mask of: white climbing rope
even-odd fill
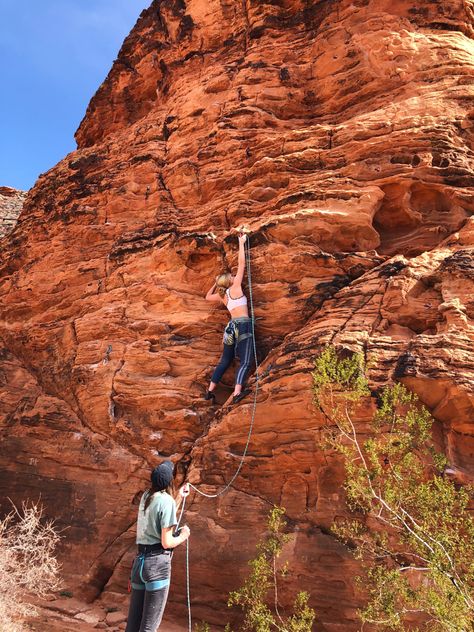
[[[255,386],[252,410],[246,444],[236,471],[228,483],[219,491],[213,494],[209,494],[201,491],[191,483],[188,483],[189,487],[193,489],[199,494],[208,498],[217,498],[226,492],[232,485],[239,475],[244,463],[249,447],[254,425],[257,403],[257,398],[259,385],[259,381],[257,353],[255,337],[254,312],[250,257],[250,246],[248,235],[245,244],[246,265],[249,288],[253,349],[255,365]],[[190,589],[189,538],[186,541],[186,582],[188,617],[188,632],[192,632],[192,619]],[[184,496],[178,524],[179,527],[184,510],[185,501]]]
[[[184,511],[186,499],[186,495],[182,497],[183,500],[180,513],[177,524],[177,529],[179,528]]]
[[[190,589],[190,575],[189,568],[190,570],[189,557],[189,537],[186,541],[186,589],[187,597],[188,619],[188,628],[189,632],[192,632],[192,614],[191,610]],[[179,528],[184,511],[186,502],[186,496],[182,496],[182,504],[180,513],[177,524],[177,530]]]
[[[191,608],[190,585],[190,574],[189,551],[189,537],[186,541],[186,585],[187,597],[188,619],[188,632],[192,632],[192,613]]]
[[[226,492],[232,485],[239,475],[244,463],[249,447],[254,425],[256,411],[259,381],[257,353],[255,337],[254,311],[251,274],[249,237],[248,235],[245,243],[247,276],[248,277],[251,318],[253,348],[255,367],[255,386],[252,410],[246,444],[236,471],[228,483],[219,491],[213,494],[206,493],[200,490],[190,482],[189,486],[202,496],[209,498],[217,498]]]

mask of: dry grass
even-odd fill
[[[0,632],[23,632],[27,629],[22,621],[35,615],[35,609],[28,601],[28,595],[44,597],[50,592],[58,589],[60,567],[55,557],[55,550],[60,538],[52,522],[43,520],[43,509],[37,504],[23,504],[21,511],[14,507],[13,511],[0,521]]]

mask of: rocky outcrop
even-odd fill
[[[3,433],[1,492],[17,500],[40,495],[60,526],[67,526],[62,553],[66,583],[78,595],[115,605],[123,602],[132,554],[136,505],[150,466],[166,455],[178,464],[179,474],[212,493],[232,477],[245,445],[252,401],[215,410],[202,397],[212,366],[219,357],[224,311],[211,309],[202,297],[217,271],[235,265],[234,227],[245,224],[251,232],[253,284],[262,379],[249,455],[231,490],[214,501],[193,494],[186,515],[191,528],[191,571],[194,614],[218,625],[230,615],[225,605],[227,592],[239,584],[273,502],[285,506],[296,536],[287,552],[296,571],[280,594],[284,604],[302,587],[311,593],[319,631],[358,631],[355,560],[327,532],[333,518],[345,512],[341,464],[318,444],[324,422],[313,407],[310,374],[315,354],[328,342],[366,352],[374,389],[391,379],[401,379],[418,393],[437,418],[439,442],[448,456],[452,475],[461,480],[473,480],[473,211],[472,6],[462,0],[407,2],[369,0],[252,2],[201,0],[155,0],[127,38],[110,73],[91,102],[77,133],[78,149],[37,181],[27,198],[22,216],[0,255],[1,414]],[[183,552],[177,552],[169,613],[185,616]],[[221,404],[230,392],[230,375],[219,393]]]
[[[106,608],[99,604],[86,604],[75,598],[62,596],[47,603],[47,608],[41,601],[36,607],[36,615],[28,621],[31,630],[37,632],[64,632],[68,631],[79,632],[87,632],[98,629],[103,629],[109,632],[121,632],[125,629],[126,613],[114,607]],[[184,632],[187,628],[168,620],[165,616],[160,626],[160,632]]]
[[[0,189],[0,239],[9,233],[14,227],[23,205],[26,193],[9,187],[1,186]]]

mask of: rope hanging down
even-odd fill
[[[190,575],[189,568],[190,570],[189,557],[189,537],[186,541],[186,590],[187,598],[188,620],[188,632],[192,632],[192,613],[191,609],[190,586]],[[185,507],[186,501],[186,496],[183,496],[183,500],[179,517],[177,524],[177,529],[178,531],[182,519]]]
[[[200,491],[194,484],[189,483],[189,487],[193,489],[199,494],[208,498],[217,498],[226,492],[232,485],[239,475],[246,457],[250,443],[254,425],[256,410],[259,384],[258,363],[255,336],[253,295],[252,288],[250,256],[250,247],[248,235],[245,244],[246,264],[249,292],[251,316],[253,347],[255,366],[255,387],[251,418],[245,447],[236,471],[224,488],[214,494],[210,494]],[[186,541],[186,584],[188,619],[188,632],[192,632],[192,619],[190,589],[190,573],[189,550],[189,538]],[[186,497],[184,496],[178,523],[178,528],[184,512]]]

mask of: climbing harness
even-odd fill
[[[148,592],[162,589],[168,586],[170,582],[169,578],[162,580],[157,580],[149,582],[146,582],[143,577],[143,570],[145,559],[145,553],[140,553],[137,557],[132,567],[131,588],[138,590],[144,590]],[[136,563],[140,564],[139,565],[139,573],[140,583],[135,582],[133,581],[134,569]]]
[[[241,317],[230,320],[226,326],[223,337],[223,344],[228,345],[233,345],[238,343],[253,336],[253,333],[240,333],[239,328],[241,323],[249,322],[252,320],[247,317]]]
[[[239,475],[244,463],[249,447],[254,425],[256,412],[259,383],[259,379],[257,353],[255,338],[255,324],[251,273],[249,236],[246,237],[245,248],[246,266],[249,289],[250,306],[252,329],[253,349],[255,365],[255,386],[252,410],[246,444],[236,471],[228,483],[219,491],[213,494],[206,493],[200,490],[192,483],[188,483],[189,487],[202,496],[209,498],[217,498],[226,492],[232,485]],[[188,631],[192,632],[192,620],[190,590],[189,538],[186,541],[186,584],[188,615]],[[178,528],[184,512],[186,499],[184,496],[178,523]]]

